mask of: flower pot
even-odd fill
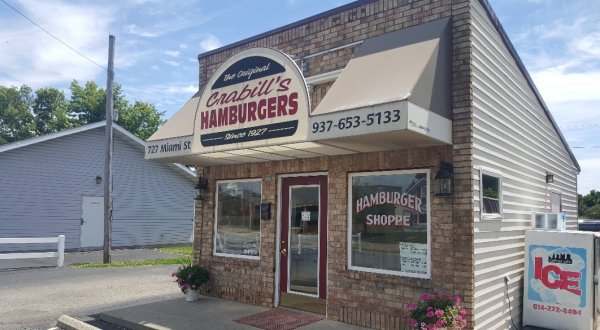
[[[187,289],[185,293],[185,297],[186,301],[191,302],[193,302],[198,301],[199,297],[199,295],[198,290]]]

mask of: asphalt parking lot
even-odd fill
[[[178,267],[174,265],[119,268],[73,269],[68,267],[56,268],[54,258],[41,259],[0,260],[0,329],[14,330],[31,329],[47,329],[55,325],[59,316],[65,314],[80,316],[93,314],[112,309],[129,307],[182,296],[176,284],[172,282],[171,273]],[[113,260],[138,260],[173,256],[151,249],[113,250]],[[101,251],[71,253],[65,254],[65,263],[102,261]]]

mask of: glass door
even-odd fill
[[[284,306],[319,313],[325,314],[326,282],[326,262],[327,180],[327,176],[314,176],[310,177],[303,177],[283,178],[282,183],[282,192],[280,246],[280,304]]]
[[[290,186],[290,198],[289,217],[290,221],[289,234],[288,277],[289,292],[318,296],[319,250],[319,186]]]

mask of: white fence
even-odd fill
[[[19,253],[0,253],[0,260],[33,258],[57,257],[57,266],[62,268],[64,262],[65,235],[60,235],[57,237],[24,238],[0,238],[0,244],[19,244],[52,243],[58,243],[58,252],[41,252]]]

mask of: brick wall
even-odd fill
[[[329,179],[329,198],[328,289],[327,312],[330,319],[377,328],[403,328],[407,326],[400,316],[403,304],[416,301],[420,293],[436,290],[460,294],[467,303],[469,328],[474,327],[472,314],[473,292],[473,199],[471,171],[472,165],[472,120],[470,20],[470,0],[426,0],[418,1],[396,0],[382,0],[368,3],[233,47],[200,58],[200,84],[204,84],[219,65],[232,55],[244,49],[259,46],[275,48],[299,58],[382,34],[451,15],[453,49],[452,70],[453,146],[424,148],[386,152],[229,166],[208,167],[201,170],[210,180],[209,199],[197,204],[194,250],[194,261],[212,266],[214,275],[207,292],[211,295],[269,307],[273,306],[275,282],[277,175],[304,172],[327,172]],[[376,274],[347,270],[347,172],[363,171],[429,168],[434,176],[440,160],[452,162],[455,167],[455,197],[439,198],[431,195],[431,234],[432,274],[430,280]],[[263,202],[273,203],[273,221],[261,221],[261,261],[213,256],[214,210],[214,191],[216,180],[235,178],[262,178]],[[308,76],[344,68],[357,46],[353,46],[306,59],[309,64]],[[328,83],[312,88],[311,95],[313,109],[332,84]]]
[[[204,168],[202,174],[210,179],[207,201],[197,203],[194,261],[211,267],[214,275],[207,293],[216,296],[269,307],[273,306],[275,273],[277,194],[278,174],[328,172],[328,237],[327,310],[328,318],[362,325],[376,327],[376,320],[388,320],[384,322],[399,322],[403,306],[407,303],[416,301],[421,293],[436,290],[446,292],[455,292],[456,275],[452,266],[455,262],[453,255],[456,243],[453,237],[452,198],[431,196],[431,219],[432,223],[431,242],[432,275],[430,280],[419,279],[347,270],[347,187],[348,173],[353,172],[410,169],[430,169],[434,175],[440,160],[451,160],[452,147],[435,147],[319,158],[253,164],[222,166]],[[273,220],[261,222],[261,255],[259,261],[217,256],[213,256],[214,228],[214,194],[217,180],[228,180],[238,178],[262,178],[262,201],[272,203]],[[431,191],[436,191],[435,183],[431,182]]]

